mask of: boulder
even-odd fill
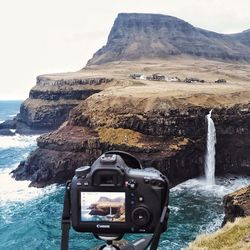
[[[227,195],[224,197],[223,201],[224,205],[225,215],[222,225],[224,225],[229,221],[233,223],[236,217],[241,217],[250,216],[250,185],[248,186],[243,188]]]

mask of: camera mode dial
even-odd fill
[[[129,181],[128,179],[127,186],[131,189],[135,189],[137,184],[135,180],[134,179],[130,179]]]
[[[84,167],[77,168],[75,171],[75,175],[78,177],[84,177],[90,172],[91,168],[90,166],[82,166]]]

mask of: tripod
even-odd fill
[[[99,247],[94,248],[93,250],[142,250],[146,249],[149,245],[152,239],[152,237],[151,235],[144,238],[139,239],[132,242],[124,241],[113,242],[121,239],[123,235],[95,235],[96,238],[106,241],[106,245],[103,245]]]

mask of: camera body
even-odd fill
[[[73,228],[79,232],[91,232],[95,234],[112,234],[135,233],[153,233],[159,222],[164,204],[168,203],[169,188],[167,179],[157,170],[152,168],[140,169],[133,166],[129,166],[125,163],[123,155],[112,153],[106,153],[97,159],[91,167],[87,166],[76,169],[76,173],[72,180],[70,193],[71,201],[71,219]],[[167,226],[167,221],[164,219],[163,231],[165,231]]]

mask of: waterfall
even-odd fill
[[[214,123],[211,117],[212,110],[211,109],[208,115],[206,115],[207,126],[207,143],[206,147],[205,164],[205,170],[206,182],[208,185],[212,185],[215,184],[215,156],[216,132],[215,128]]]

